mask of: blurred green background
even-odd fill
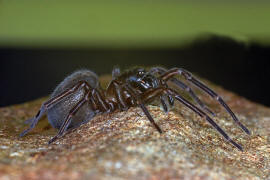
[[[105,0],[78,0],[74,1],[68,0],[0,0],[0,107],[32,100],[50,94],[54,88],[67,75],[80,68],[87,68],[94,71],[100,75],[110,73],[113,66],[117,65],[124,69],[135,65],[148,66],[161,65],[168,68],[175,67],[185,68],[194,73],[254,101],[270,106],[270,87],[268,83],[270,76],[270,0],[245,1],[241,0],[208,0],[204,1],[194,0],[163,0]]]
[[[149,0],[119,0],[111,1],[99,0],[93,1],[79,0],[75,1],[67,0],[29,0],[25,1],[19,0],[0,0],[0,45],[7,47],[95,47],[117,48],[136,47],[142,48],[151,47],[173,47],[185,44],[206,33],[213,33],[217,35],[221,35],[244,41],[254,41],[265,44],[270,42],[269,32],[270,32],[270,1],[241,1],[243,0],[229,1],[205,1]]]

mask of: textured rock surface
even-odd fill
[[[131,108],[125,112],[117,112],[109,114],[96,116],[92,121],[69,133],[52,145],[47,145],[48,140],[57,132],[47,123],[47,118],[43,119],[33,131],[23,138],[18,138],[18,134],[27,127],[23,122],[35,114],[45,98],[23,104],[0,109],[0,179],[120,179],[192,179],[270,179],[270,109],[251,102],[212,84],[212,87],[223,97],[239,118],[252,132],[252,136],[247,136],[234,124],[232,120],[217,103],[203,94],[199,95],[217,114],[216,122],[237,142],[244,147],[244,152],[239,151],[224,140],[209,124],[189,110],[179,104],[166,115],[158,106],[147,106],[156,121],[160,125],[164,132],[161,136],[152,126],[139,108]]]

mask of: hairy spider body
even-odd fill
[[[48,142],[51,143],[63,135],[68,129],[77,127],[91,120],[96,114],[113,112],[117,109],[124,111],[131,107],[139,106],[158,132],[162,133],[161,129],[155,122],[145,105],[146,103],[151,102],[158,97],[165,112],[168,112],[168,103],[173,107],[175,99],[209,122],[224,138],[241,151],[243,151],[242,147],[231,139],[213,120],[208,114],[215,115],[196,95],[188,85],[176,78],[177,75],[182,75],[185,79],[205,92],[220,103],[231,116],[241,129],[248,134],[250,134],[249,130],[240,122],[225,102],[212,90],[202,83],[186,70],[179,68],[173,68],[169,70],[159,67],[155,67],[147,71],[142,68],[133,68],[120,74],[120,68],[114,68],[112,74],[113,79],[109,84],[106,90],[102,89],[99,84],[97,75],[93,72],[88,70],[81,70],[75,72],[66,78],[56,88],[52,94],[51,99],[44,103],[35,117],[27,121],[31,126],[19,135],[23,136],[33,129],[41,117],[47,112],[48,120],[53,127],[59,129],[58,134]],[[201,108],[194,105],[179,94],[178,91],[173,89],[168,86],[169,81],[188,93]]]
[[[64,98],[59,102],[52,107],[54,108],[49,108],[47,111],[47,116],[50,123],[54,128],[60,129],[62,122],[63,124],[63,119],[65,119],[67,115],[67,112],[71,110],[79,101],[79,100],[83,98],[85,93],[86,93],[84,88],[80,88],[82,89],[79,89],[74,93]],[[99,88],[99,84],[97,75],[91,71],[87,70],[81,70],[73,73],[72,75],[68,76],[56,87],[51,96],[51,98],[53,98],[61,93],[66,90],[77,84],[81,81],[85,81],[91,88]],[[81,124],[95,116],[95,112],[91,110],[91,107],[90,107],[86,104],[80,108],[77,113],[73,116],[69,126],[67,127],[69,128],[73,128],[77,127]]]

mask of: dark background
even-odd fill
[[[118,65],[123,69],[136,65],[149,66],[161,65],[168,68],[173,67],[181,67],[190,71],[219,85],[251,100],[265,105],[270,107],[270,86],[268,85],[270,80],[270,47],[250,42],[249,44],[238,42],[229,38],[216,36],[211,37],[203,40],[197,40],[189,45],[171,48],[135,49],[98,49],[94,48],[76,49],[40,49],[32,48],[26,49],[6,48],[4,47],[0,48],[0,106],[7,106],[12,104],[16,104],[35,99],[50,94],[56,86],[65,76],[78,69],[85,68],[95,71],[98,75],[111,73],[113,66]]]

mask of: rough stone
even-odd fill
[[[270,109],[261,105],[252,102],[210,83],[210,86],[222,96],[243,123],[252,131],[252,135],[248,136],[239,129],[228,114],[213,100],[203,93],[199,93],[200,98],[217,113],[215,120],[235,141],[243,146],[245,152],[240,152],[229,143],[204,120],[183,106],[178,104],[166,115],[159,106],[151,105],[147,106],[156,121],[165,133],[160,134],[154,129],[141,110],[137,107],[131,108],[127,111],[98,115],[88,123],[66,134],[54,144],[48,145],[47,142],[58,132],[49,126],[46,116],[31,133],[22,138],[18,136],[27,126],[23,122],[36,114],[40,106],[47,98],[42,98],[35,101],[3,108],[0,109],[0,179],[133,179],[270,179]],[[108,78],[104,77],[102,83],[107,82]]]

